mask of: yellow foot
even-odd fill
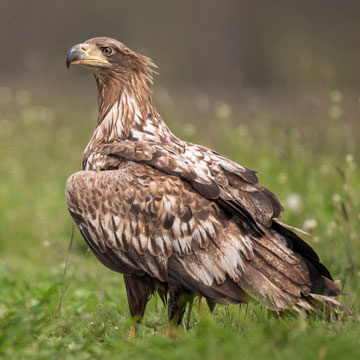
[[[165,336],[172,339],[179,339],[181,337],[179,333],[173,328],[172,327],[168,327],[168,329],[166,331]]]
[[[135,341],[136,337],[136,326],[134,323],[130,328],[128,334],[128,340],[131,341]]]

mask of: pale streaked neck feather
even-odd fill
[[[96,78],[98,90],[98,105],[99,111],[97,125],[91,141],[92,145],[107,143],[124,140],[150,140],[155,141],[175,138],[178,141],[161,118],[152,102],[152,93],[151,78],[143,76],[145,74],[135,74],[126,82],[114,77],[106,79],[102,78]]]

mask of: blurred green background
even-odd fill
[[[359,340],[360,218],[359,184],[360,84],[359,63],[360,1],[320,0],[296,2],[274,1],[164,1],[36,1],[0,0],[0,359],[43,358],[91,359],[104,357],[178,359],[188,356],[207,359],[238,359],[240,348],[245,359],[268,357],[303,359],[360,358]],[[68,251],[73,222],[67,212],[64,195],[65,182],[70,174],[80,169],[81,156],[95,126],[97,110],[95,84],[90,74],[82,69],[66,70],[65,55],[71,46],[94,36],[109,36],[118,39],[134,50],[151,57],[158,66],[160,75],[155,77],[154,100],[164,119],[178,136],[211,147],[246,166],[259,170],[260,182],[275,192],[286,209],[282,221],[309,231],[313,236],[305,238],[317,251],[337,282],[349,295],[340,299],[354,311],[354,316],[344,322],[329,323],[318,319],[276,319],[259,306],[225,308],[218,306],[211,317],[203,303],[195,304],[190,329],[180,328],[181,339],[175,342],[162,336],[167,326],[166,311],[155,297],[151,301],[136,344],[126,341],[130,321],[122,278],[97,263],[76,230],[70,257]],[[68,272],[63,282],[64,267]]]

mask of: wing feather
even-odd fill
[[[230,215],[215,202],[202,196],[189,184],[178,177],[166,175],[149,166],[128,161],[118,170],[100,172],[90,171],[80,172],[72,175],[67,182],[66,193],[69,210],[88,244],[100,261],[113,270],[127,274],[145,274],[164,282],[169,281],[176,282],[215,301],[223,303],[245,302],[247,298],[245,292],[270,308],[281,310],[303,302],[302,297],[309,294],[312,285],[306,263],[303,258],[288,248],[286,239],[274,231],[268,231],[261,237],[249,231],[248,226]]]
[[[219,160],[214,152],[202,147],[196,145],[188,144],[185,152],[181,156],[166,146],[162,144],[143,141],[137,142],[126,140],[125,141],[104,145],[102,151],[103,155],[111,158],[113,167],[113,159],[117,157],[120,164],[123,159],[145,163],[165,173],[177,176],[190,183],[193,188],[201,195],[207,199],[214,200],[229,211],[242,220],[248,223],[249,227],[258,234],[263,235],[263,231],[259,225],[270,226],[274,211],[268,209],[262,210],[260,203],[261,199],[255,202],[248,199],[246,195],[240,196],[240,190],[230,185],[228,180],[224,181],[218,181],[219,174],[226,178],[218,164]],[[253,198],[256,191],[259,196],[265,194],[264,189],[258,185],[253,185],[251,188]],[[148,157],[136,156],[141,153],[147,153]],[[246,173],[246,168],[236,165]],[[222,158],[220,159],[223,163],[228,159]],[[231,168],[236,168],[233,164]],[[202,154],[197,157],[196,154]],[[247,190],[247,194],[251,193]]]

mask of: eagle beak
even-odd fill
[[[67,54],[66,61],[66,65],[68,69],[71,66],[77,65],[81,65],[94,66],[104,64],[109,64],[108,60],[104,59],[101,55],[101,52],[99,55],[99,50],[93,46],[90,46],[90,44],[79,44],[72,47]]]

